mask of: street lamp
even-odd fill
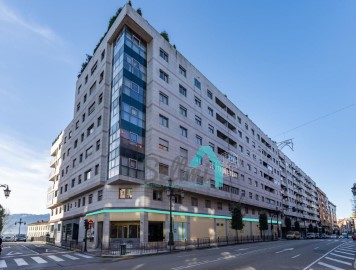
[[[11,190],[9,189],[8,185],[4,184],[6,185],[0,184],[0,187],[3,187],[4,188],[4,192],[5,198],[8,198],[10,194]]]
[[[183,199],[184,195],[184,192],[181,190],[178,191],[177,188],[174,188],[172,179],[170,178],[168,181],[168,185],[167,194],[169,197],[169,210],[170,220],[169,237],[168,244],[170,249],[170,253],[172,251],[172,247],[174,244],[173,228],[172,209],[172,197],[178,195],[180,195]]]
[[[21,224],[27,225],[26,224],[26,222],[22,221],[22,218],[20,218],[20,220],[16,222],[15,223],[15,227],[18,223],[19,225],[19,233],[20,235],[20,230]]]

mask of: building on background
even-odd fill
[[[27,236],[28,238],[35,237],[42,237],[48,235],[49,235],[50,230],[49,223],[50,222],[46,221],[41,220],[43,221],[39,221],[29,224],[28,223],[27,232]]]
[[[340,233],[345,233],[354,234],[355,232],[355,219],[351,217],[352,218],[345,218],[339,219],[338,218],[337,225],[339,229]]]
[[[325,193],[319,188],[317,188],[318,197],[319,207],[320,223],[325,232],[331,234],[333,229],[332,225],[329,208],[329,202],[327,197]]]
[[[267,212],[269,222],[280,224],[282,215],[291,217],[305,227],[319,224],[317,191],[315,182],[278,149],[277,145],[245,114],[241,111],[143,18],[129,6],[125,5],[79,75],[76,86],[73,118],[52,146],[51,151],[53,171],[50,176],[51,186],[48,192],[47,205],[51,212],[50,223],[50,232],[57,242],[69,240],[83,241],[84,235],[84,219],[88,219],[92,224],[88,233],[93,239],[93,247],[102,243],[105,248],[111,240],[130,241],[134,242],[167,241],[169,229],[169,200],[167,189],[170,178],[177,189],[173,197],[173,228],[175,240],[234,236],[236,232],[230,228],[230,205],[237,202],[242,209],[245,225],[239,235],[259,235],[258,218],[260,213]],[[223,185],[219,186],[215,175],[216,171],[223,173]],[[283,226],[277,225],[268,233],[279,234]],[[189,164],[193,159],[196,165],[193,169]]]
[[[329,222],[330,222],[333,233],[334,233],[339,230],[339,228],[337,224],[336,211],[336,205],[334,204],[330,201],[328,201],[329,217]]]

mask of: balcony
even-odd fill
[[[52,171],[51,173],[50,171],[49,177],[49,181],[55,181],[55,179],[58,173],[57,171]]]
[[[51,159],[50,162],[50,166],[51,168],[55,168],[57,160],[57,158],[55,157]]]

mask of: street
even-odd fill
[[[150,269],[179,270],[190,269],[195,270],[218,269],[249,270],[272,270],[283,269],[316,270],[326,269],[339,270],[355,269],[354,265],[356,250],[356,243],[349,239],[322,239],[318,240],[298,240],[267,242],[228,246],[158,255],[146,256],[124,260],[120,258],[102,258],[65,250],[48,245],[36,243],[4,243],[2,255],[0,259],[0,269],[52,269],[95,270],[125,269],[129,270]]]
[[[47,269],[53,267],[63,267],[87,264],[87,263],[103,261],[101,258],[96,258],[85,254],[77,253],[53,246],[40,243],[16,242],[17,243],[9,242],[4,242],[2,253],[0,259],[0,269]]]

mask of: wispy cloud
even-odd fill
[[[25,212],[30,213],[44,213],[46,210],[46,192],[49,185],[48,179],[49,171],[49,159],[48,150],[35,149],[32,145],[16,137],[0,133],[0,184],[8,184],[12,191],[9,198],[5,201],[3,192],[0,189],[0,199],[1,203],[4,207],[9,209],[11,213],[21,213]]]
[[[6,22],[10,24],[18,26],[31,32],[39,36],[47,41],[54,42],[58,40],[59,38],[55,33],[55,32],[48,27],[40,25],[37,23],[29,20],[16,13],[16,12],[5,5],[4,2],[0,1],[0,21]]]

